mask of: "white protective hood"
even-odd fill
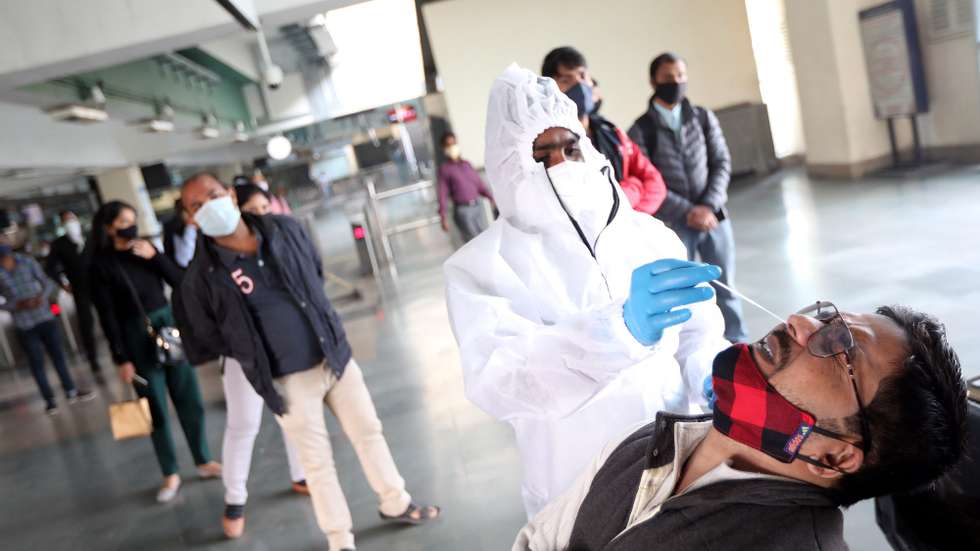
[[[550,185],[543,165],[533,160],[532,145],[538,134],[551,127],[564,127],[579,135],[585,161],[597,171],[608,162],[593,148],[576,116],[575,104],[559,91],[554,81],[511,64],[494,83],[489,100],[486,140],[486,169],[501,216],[445,263],[447,302],[454,333],[459,344],[467,397],[486,412],[514,426],[525,472],[523,493],[529,516],[565,489],[607,441],[660,410],[684,413],[702,411],[701,387],[715,354],[729,345],[722,337],[724,323],[713,301],[692,306],[693,318],[681,327],[670,329],[655,347],[643,347],[627,331],[622,315],[633,269],[662,258],[686,258],[685,249],[675,234],[652,216],[634,211],[617,185],[620,207],[595,244],[595,258],[582,241]]]

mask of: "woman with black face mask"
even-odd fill
[[[93,298],[121,378],[126,385],[144,379],[146,384],[134,384],[136,392],[149,401],[153,427],[151,439],[165,480],[157,493],[157,502],[167,502],[175,497],[180,485],[175,447],[170,431],[167,398],[170,394],[201,478],[213,478],[221,475],[221,465],[213,461],[205,438],[203,401],[193,367],[185,361],[161,366],[148,326],[155,330],[176,325],[170,304],[164,292],[164,281],[173,289],[178,289],[183,272],[170,258],[160,252],[148,241],[139,238],[135,209],[126,203],[113,201],[103,205],[95,215],[90,239]]]

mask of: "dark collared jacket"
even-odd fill
[[[760,551],[773,550],[847,551],[843,538],[842,515],[830,491],[812,485],[793,481],[752,479],[718,482],[665,501],[655,517],[625,529],[644,470],[668,465],[674,461],[674,423],[688,421],[708,421],[710,416],[686,417],[660,413],[654,421],[626,438],[610,456],[596,474],[587,495],[578,510],[567,551],[632,551],[669,550],[674,551],[747,550]]]
[[[287,405],[274,387],[269,353],[243,296],[231,274],[219,258],[213,240],[199,233],[196,256],[185,272],[179,298],[175,303],[175,313],[189,360],[194,364],[201,364],[221,356],[232,357],[241,363],[245,376],[274,413],[283,414]],[[306,314],[320,342],[328,366],[340,378],[351,357],[351,350],[339,317],[325,295],[321,258],[299,223],[289,217],[276,215],[257,216],[242,214],[248,226],[262,235],[263,254],[277,263],[285,285]]]

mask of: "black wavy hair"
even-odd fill
[[[541,76],[555,78],[558,74],[559,67],[564,67],[570,69],[574,69],[587,66],[586,60],[583,54],[574,48],[569,46],[563,46],[551,50],[545,57],[542,64]]]
[[[649,75],[651,80],[656,81],[656,73],[660,66],[667,63],[675,63],[679,61],[683,61],[682,57],[672,52],[663,52],[654,58],[651,63],[649,69]]]
[[[248,183],[233,186],[239,208],[246,204],[251,198],[257,194],[263,195],[266,199],[271,201],[270,194],[257,185],[252,183]]]
[[[92,248],[91,252],[98,253],[105,253],[111,251],[113,246],[112,240],[106,231],[106,227],[110,225],[119,215],[123,211],[127,209],[136,213],[136,209],[129,204],[121,201],[111,201],[102,205],[95,214],[93,220],[90,235],[87,246]]]
[[[833,489],[840,505],[849,505],[864,499],[921,488],[939,479],[959,461],[966,447],[967,396],[958,356],[947,341],[945,327],[932,316],[901,306],[886,306],[878,309],[877,313],[891,319],[905,332],[907,352],[895,373],[882,380],[874,397],[865,409],[871,435],[870,447],[861,468],[855,472],[842,476]]]

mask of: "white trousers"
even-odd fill
[[[247,500],[247,485],[255,440],[260,428],[262,415],[265,408],[264,401],[256,392],[243,373],[240,363],[232,358],[224,358],[223,385],[227,409],[227,422],[223,440],[222,456],[223,468],[222,476],[225,489],[225,503],[232,505],[244,505]],[[296,482],[306,479],[297,451],[283,434],[291,481]]]
[[[411,501],[382,432],[382,426],[358,365],[351,359],[339,381],[325,363],[308,370],[287,375],[277,380],[283,389],[288,409],[286,415],[276,417],[288,438],[297,448],[304,467],[318,525],[326,534],[331,551],[355,547],[351,514],[337,476],[323,411],[325,402],[337,419],[343,431],[352,443],[366,478],[380,501],[379,510],[386,515],[397,516],[405,512]]]

